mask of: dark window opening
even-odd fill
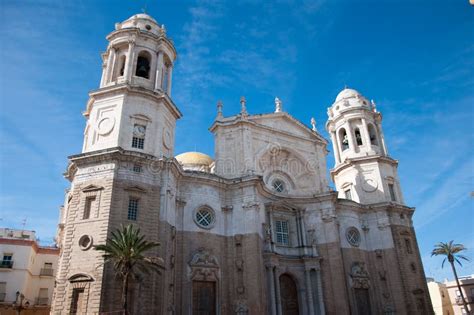
[[[357,145],[360,146],[363,144],[361,134],[359,128],[356,128],[355,131],[355,136]]]
[[[378,143],[376,134],[374,126],[371,124],[369,124],[368,127],[369,137],[372,145],[378,146]]]
[[[341,128],[339,132],[339,136],[341,143],[342,151],[343,151],[349,148],[349,142],[347,134],[344,128]]]
[[[139,77],[143,77],[144,78],[149,79],[150,65],[150,58],[148,58],[147,53],[142,53],[138,56],[137,61],[136,71],[135,75]]]
[[[394,184],[388,184],[389,191],[390,195],[391,201],[397,201],[396,198],[396,196],[394,188]]]

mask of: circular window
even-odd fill
[[[93,243],[92,237],[88,235],[83,235],[79,240],[79,242],[78,242],[81,249],[82,250],[87,250],[91,248]]]
[[[284,182],[278,179],[277,179],[273,181],[272,185],[274,190],[277,192],[281,193],[285,191],[285,186]]]
[[[145,27],[148,31],[151,30],[151,26],[147,24]]]
[[[357,228],[353,227],[352,227],[347,230],[346,235],[347,240],[352,246],[357,247],[360,245],[360,241],[361,239],[360,234]]]
[[[198,209],[195,213],[194,218],[195,222],[199,227],[207,229],[211,229],[214,225],[215,221],[215,217],[214,212],[209,208],[206,207]]]

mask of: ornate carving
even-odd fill
[[[238,234],[234,235],[235,246],[240,246],[242,245],[242,241],[243,235],[241,234]]]
[[[255,202],[247,202],[242,205],[243,210],[247,210],[245,211],[252,210],[260,210],[260,204]]]
[[[176,235],[176,227],[172,226],[170,232],[172,240],[173,239],[175,239]]]
[[[378,218],[377,223],[378,228],[381,230],[385,229],[387,227],[390,225],[389,219],[386,217],[381,217],[383,218]]]
[[[193,256],[193,257],[189,263],[189,265],[191,268],[191,280],[217,281],[219,277],[218,273],[219,269],[219,265],[216,257],[208,251],[201,247]]]
[[[243,259],[236,259],[235,261],[235,265],[237,269],[237,271],[241,271],[239,272],[243,271],[244,266],[244,262]]]
[[[333,208],[328,208],[326,209],[321,209],[321,217],[324,222],[332,222],[335,218],[336,220],[337,216]]]
[[[377,258],[382,258],[383,254],[383,251],[380,249],[376,249],[375,252]]]
[[[246,301],[244,300],[238,300],[235,302],[234,309],[235,314],[240,315],[247,315],[249,312],[248,306],[246,305]]]
[[[370,282],[369,275],[366,269],[365,264],[364,262],[354,262],[352,265],[350,274],[352,281],[352,287],[355,288],[368,289],[370,286]]]

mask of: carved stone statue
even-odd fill
[[[315,131],[317,131],[316,125],[316,121],[314,117],[312,117],[310,122],[312,126],[312,130]]]
[[[281,100],[277,97],[275,97],[275,113],[278,113],[282,111],[282,104]]]

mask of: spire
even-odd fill
[[[316,121],[314,117],[312,117],[310,122],[312,126],[312,130],[316,132],[317,132],[316,123]]]
[[[278,113],[282,111],[282,101],[277,97],[275,97],[275,113]]]
[[[246,108],[246,100],[244,96],[241,96],[240,101],[241,106],[241,110],[240,114],[242,115],[246,115],[248,114]]]
[[[217,118],[215,119],[219,119],[223,118],[223,114],[222,110],[223,108],[223,104],[221,100],[218,100],[217,105]]]

